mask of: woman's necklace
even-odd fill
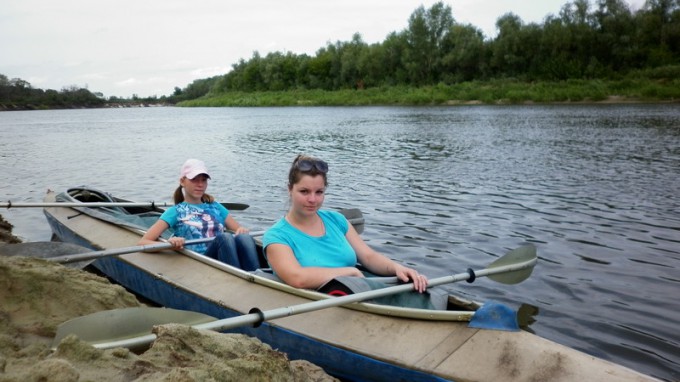
[[[296,219],[297,216],[289,212],[286,216],[286,219],[292,226],[306,234],[311,236],[318,237],[325,235],[325,227],[320,217],[316,214],[313,218],[303,219]]]

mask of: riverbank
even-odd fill
[[[490,105],[534,104],[633,103],[680,103],[680,79],[645,79],[601,80],[571,80],[555,82],[526,82],[509,80],[475,81],[451,85],[442,84],[415,88],[402,86],[328,91],[324,90],[300,90],[256,92],[231,92],[207,95],[197,99],[180,102],[177,106],[196,107],[246,107],[279,106],[425,106]]]
[[[154,327],[158,338],[148,350],[139,355],[124,349],[98,350],[72,336],[65,337],[58,345],[55,351],[50,350],[58,325],[73,318],[104,310],[143,306],[133,294],[101,277],[85,271],[70,268],[42,259],[2,256],[3,243],[15,243],[21,241],[11,233],[11,225],[0,216],[0,319],[0,382],[40,381],[67,382],[96,380],[117,381],[290,381],[337,381],[317,366],[301,360],[289,360],[285,354],[277,351],[257,339],[238,334],[222,334],[174,324]]]

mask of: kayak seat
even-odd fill
[[[115,203],[116,201],[112,196],[105,192],[101,191],[91,188],[84,188],[73,188],[68,191],[69,195],[78,201],[85,203],[98,203],[96,202]],[[108,209],[119,212],[125,214],[129,214],[129,212],[125,210],[125,208],[114,206],[110,207],[101,207]]]
[[[259,259],[254,239],[248,234],[234,235],[228,233],[217,236],[212,244],[208,248],[204,255],[230,265],[248,271],[254,271],[260,267]]]

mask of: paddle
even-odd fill
[[[0,256],[19,256],[36,258],[40,258],[48,260],[52,258],[58,257],[75,253],[81,253],[88,250],[88,248],[78,245],[70,243],[58,242],[53,242],[31,242],[11,244],[6,244],[0,245]],[[92,261],[84,261],[82,262],[73,262],[65,265],[69,267],[78,269],[86,267]]]
[[[105,250],[58,256],[50,258],[49,260],[64,264],[86,261],[110,256],[114,256],[138,252],[153,251],[172,248],[172,244],[168,243],[159,243],[157,244],[141,245],[128,247],[116,248]],[[363,230],[364,222],[360,209],[341,209],[340,211],[355,228],[360,234]],[[186,240],[185,245],[197,244],[212,241],[213,237],[200,239]],[[254,231],[249,234],[253,236],[260,236],[264,234],[264,231]]]
[[[0,204],[0,207],[13,208],[36,208],[59,207],[147,207],[151,208],[158,207],[169,207],[174,205],[174,203],[164,202],[25,202],[13,203],[10,201]],[[250,207],[248,204],[238,203],[221,203],[226,209],[237,211],[245,210]]]
[[[413,290],[413,284],[403,284],[339,297],[335,297],[264,311],[254,307],[249,314],[193,325],[197,329],[205,329],[220,331],[248,325],[259,326],[262,322],[303,313],[344,305]],[[429,280],[429,287],[462,281],[467,281],[471,282],[480,277],[488,277],[492,280],[506,284],[516,284],[529,277],[537,261],[536,248],[529,244],[512,251],[490,264],[487,268],[477,271],[470,269],[466,272]],[[58,329],[53,346],[57,345],[61,339],[70,334],[74,334],[84,341],[90,343],[97,348],[108,349],[118,347],[138,348],[147,345],[155,340],[155,334],[138,335],[138,331],[117,334],[115,338],[109,338],[108,342],[103,342],[98,334],[94,339],[91,333],[96,332],[95,327],[111,328],[115,326],[103,321],[103,317],[106,313],[98,312],[93,314],[76,318],[61,325]],[[126,314],[127,309],[108,311],[111,316]],[[196,313],[196,319],[204,319],[204,314]],[[121,329],[126,330],[125,325],[120,325]],[[131,319],[128,314],[126,320]],[[162,321],[167,324],[167,319]]]
[[[164,243],[151,244],[145,245],[141,245],[104,250],[87,252],[69,255],[59,256],[50,258],[49,260],[63,264],[67,264],[106,257],[133,253],[138,252],[154,251],[164,249],[168,249],[173,247],[171,243],[166,242]],[[203,243],[212,241],[215,237],[209,237],[200,239],[186,240],[184,245],[189,245]],[[250,233],[255,236],[262,235],[264,231]]]
[[[345,217],[355,229],[361,235],[364,231],[364,220],[362,212],[356,208],[351,208],[349,209],[343,209],[339,210]]]

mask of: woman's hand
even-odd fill
[[[419,293],[423,293],[427,288],[428,284],[428,280],[426,276],[419,274],[415,269],[405,267],[401,265],[397,264],[395,271],[397,278],[405,282],[412,281],[414,290],[418,291]]]

